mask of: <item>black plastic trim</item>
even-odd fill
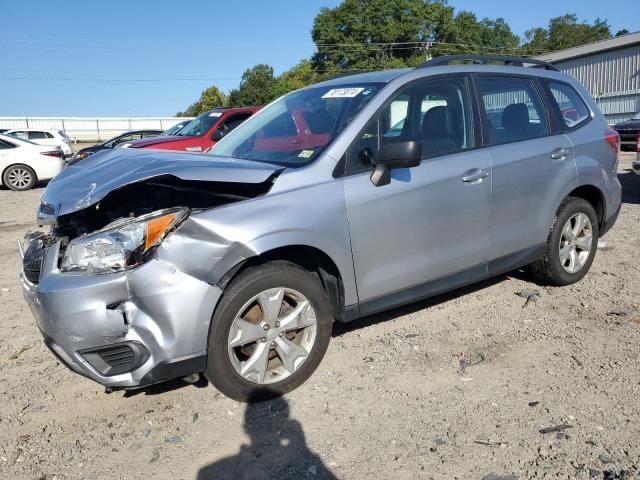
[[[513,253],[490,261],[488,266],[489,274],[492,277],[517,269],[530,264],[540,259],[544,256],[545,246],[543,243],[529,248],[522,250]]]
[[[132,341],[127,341],[78,351],[78,352],[84,359],[88,363],[103,376],[112,376],[130,372],[135,370],[144,364],[150,358],[150,353],[144,345],[138,342]],[[109,356],[115,353],[122,354],[124,348],[128,348],[131,356],[131,361],[122,362],[119,358],[113,358],[111,363]]]
[[[613,227],[616,222],[620,212],[622,203],[620,203],[616,211],[607,219],[603,220],[600,226],[599,231],[599,236],[602,237]]]
[[[430,297],[467,285],[486,279],[488,276],[487,264],[482,264],[451,275],[400,290],[371,299],[364,302],[360,303],[360,312],[361,316],[369,315]]]
[[[524,67],[524,63],[544,68],[551,71],[559,71],[556,67],[549,62],[523,57],[514,56],[490,55],[458,54],[460,55],[451,55],[438,57],[418,65],[416,68],[424,68],[438,66],[445,66],[454,61],[472,61],[480,63],[497,62],[502,62],[507,66],[513,66]]]
[[[205,371],[207,360],[207,356],[203,354],[198,356],[176,361],[166,361],[158,364],[141,379],[138,386],[132,388],[134,389],[173,379],[187,376],[195,373],[199,373]]]

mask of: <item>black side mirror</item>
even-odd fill
[[[216,141],[220,141],[225,135],[224,131],[223,131],[218,128],[215,129],[211,136],[211,138],[212,140],[218,142]]]
[[[375,168],[371,175],[370,179],[375,186],[381,186],[390,183],[390,175],[389,170],[396,168],[406,168],[418,166],[421,162],[422,154],[421,144],[414,140],[395,139],[387,141],[381,145],[376,162]]]

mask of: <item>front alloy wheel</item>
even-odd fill
[[[303,365],[315,343],[317,331],[317,322],[315,312],[308,299],[297,290],[280,287],[263,291],[251,298],[240,310],[231,326],[228,342],[228,351],[230,360],[236,372],[245,379],[260,385],[279,382],[293,374]]]
[[[249,268],[239,274],[225,289],[213,316],[209,335],[206,376],[216,388],[231,398],[242,401],[260,401],[287,393],[302,384],[314,372],[326,352],[331,335],[333,320],[333,311],[329,297],[317,274],[308,271],[297,265],[283,261],[274,261],[258,266]]]

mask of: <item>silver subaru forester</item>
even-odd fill
[[[222,393],[239,400],[266,398],[295,389],[314,372],[326,352],[334,321],[346,322],[528,265],[537,281],[562,287],[580,280],[591,267],[598,239],[614,224],[620,208],[621,188],[616,174],[618,139],[585,89],[573,78],[540,61],[508,57],[440,57],[416,68],[343,76],[290,93],[278,99],[229,134],[206,155],[125,148],[98,154],[63,171],[45,189],[38,214],[39,225],[50,225],[50,231],[29,234],[22,246],[24,293],[48,347],[71,369],[109,388],[138,388],[173,378],[203,373]]]

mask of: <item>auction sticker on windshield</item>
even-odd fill
[[[337,89],[333,89],[324,94],[321,98],[352,98],[356,96],[364,90],[364,88],[341,88]]]
[[[209,115],[209,117],[217,117],[215,118],[222,116],[222,112],[211,112]]]

